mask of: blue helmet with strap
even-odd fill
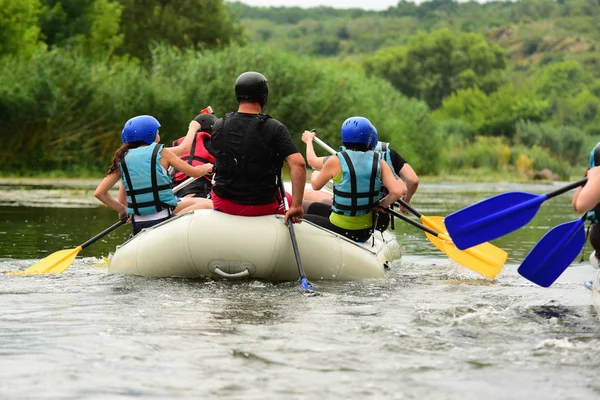
[[[373,135],[376,135],[376,131],[374,127],[367,118],[357,116],[349,118],[342,123],[341,134],[341,139],[343,143],[356,143],[363,144],[369,148],[371,144]]]
[[[155,141],[158,130],[161,125],[154,117],[147,115],[140,115],[132,118],[126,122],[122,134],[122,142],[125,144],[137,142],[143,142],[147,144],[151,144]]]

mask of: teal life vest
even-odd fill
[[[389,147],[389,143],[385,142],[378,141],[376,146],[374,150],[374,152],[378,153],[381,157],[389,166],[392,171],[396,175],[392,161]]]
[[[125,188],[127,196],[127,215],[137,215],[142,216],[154,214],[167,209],[171,209],[177,207],[177,199],[171,189],[171,179],[160,164],[160,152],[164,146],[156,143],[153,143],[147,146],[131,149],[126,154],[123,160],[118,164],[121,172],[121,180]]]
[[[591,150],[589,160],[589,167],[592,168],[600,165],[600,142]],[[588,211],[586,215],[586,219],[591,221],[594,223],[598,224],[600,219],[600,202],[592,210]]]
[[[342,178],[340,184],[333,183],[333,200],[332,209],[334,213],[350,216],[358,216],[366,214],[378,205],[380,197],[381,182],[380,159],[379,154],[371,151],[364,152],[360,151],[345,150],[337,153],[342,169]]]

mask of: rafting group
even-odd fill
[[[305,131],[301,137],[307,146],[308,163],[315,169],[311,176],[312,190],[305,191],[306,167],[304,158],[294,143],[285,125],[262,112],[268,100],[269,88],[267,79],[259,72],[245,72],[237,78],[234,87],[239,109],[219,119],[206,108],[190,124],[186,136],[174,141],[172,148],[160,144],[159,121],[150,115],[137,116],[126,122],[122,132],[122,146],[116,151],[107,175],[97,187],[95,197],[119,213],[120,218],[131,218],[134,235],[177,215],[198,209],[212,209],[236,216],[253,216],[284,214],[284,221],[300,222],[302,218],[357,242],[365,242],[373,233],[374,229],[386,230],[390,220],[385,210],[401,198],[408,203],[418,187],[418,177],[408,163],[386,143],[379,142],[377,129],[367,118],[359,116],[350,117],[341,124],[342,150],[330,157],[317,157],[312,144],[315,132]],[[285,193],[291,206],[285,211],[278,183],[284,160],[290,168],[291,193]],[[189,178],[200,178],[174,194],[171,188]],[[117,200],[110,195],[109,191],[118,181],[120,189]],[[334,193],[319,191],[331,180]]]
[[[153,276],[185,275],[255,276],[270,279],[289,279],[291,273],[285,267],[293,250],[300,277],[306,280],[293,226],[302,221],[310,227],[299,229],[299,236],[306,244],[302,258],[314,260],[308,270],[319,279],[352,279],[381,276],[381,264],[400,256],[386,248],[392,242],[384,236],[396,217],[424,231],[431,243],[459,264],[489,278],[497,277],[509,254],[488,242],[523,227],[533,218],[544,201],[578,187],[572,205],[583,217],[553,228],[533,248],[517,269],[523,277],[543,287],[549,287],[576,258],[586,242],[584,221],[592,220],[590,241],[594,249],[589,261],[598,268],[600,261],[600,143],[591,151],[589,168],[584,179],[543,195],[520,192],[508,192],[484,200],[444,217],[426,217],[411,206],[410,202],[418,187],[419,178],[408,162],[387,143],[380,141],[376,127],[364,116],[352,116],[342,122],[340,132],[341,145],[337,152],[316,136],[315,130],[303,131],[302,140],[306,145],[306,159],[313,171],[306,189],[306,163],[284,124],[262,112],[268,100],[269,86],[264,74],[250,71],[238,76],[233,87],[239,106],[238,110],[217,118],[209,106],[189,123],[187,134],[173,142],[171,148],[160,144],[159,123],[153,116],[141,115],[127,120],[121,134],[122,145],[115,153],[107,174],[95,190],[96,198],[119,213],[120,222],[73,250],[58,252],[25,271],[33,273],[62,272],[82,249],[124,223],[131,222],[133,235],[115,254],[113,271]],[[221,248],[218,235],[207,236],[205,241],[213,244],[198,250],[192,237],[222,225],[227,215],[237,219],[230,224],[246,227],[248,232],[240,236],[241,228],[223,235],[246,245],[237,255],[232,247]],[[164,238],[193,226],[194,232],[182,238],[190,243],[182,248],[179,262],[160,258],[167,251]],[[284,161],[290,167],[291,194],[286,191],[281,174]],[[179,264],[173,271],[157,271],[154,266],[165,262]],[[315,141],[331,155],[318,158],[313,145]],[[280,250],[267,242],[255,243],[260,234],[279,244]],[[371,258],[363,258],[363,250],[372,237]],[[281,225],[289,226],[289,241],[282,240]],[[144,231],[149,235],[144,246],[135,238]],[[119,183],[119,197],[114,199],[108,191]],[[306,247],[322,249],[317,258]],[[274,223],[267,216],[280,216],[282,223]],[[178,227],[170,231],[157,229],[170,224]],[[329,253],[329,263],[322,263],[323,252]],[[370,264],[371,272],[360,271],[364,264]],[[252,275],[260,263],[270,264]],[[415,215],[421,223],[407,217],[406,212]],[[187,218],[184,225],[169,221]],[[380,249],[375,248],[375,236],[379,237]],[[201,223],[213,223],[206,230]],[[395,204],[401,213],[392,209]]]

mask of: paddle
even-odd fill
[[[31,274],[61,273],[71,265],[80,251],[89,246],[127,222],[127,218],[119,221],[74,249],[66,249],[55,252],[41,260],[32,266],[21,272],[16,272],[16,274],[30,275]]]
[[[74,249],[68,249],[60,250],[51,254],[25,270],[15,273],[25,275],[51,273],[62,273],[72,264],[79,252],[97,241],[127,222],[127,218],[123,220],[119,221]],[[197,179],[197,177],[191,177],[172,189],[175,192],[182,189]]]
[[[448,215],[444,221],[450,235],[456,245],[460,249],[466,249],[484,242],[495,239],[518,229],[531,221],[544,201],[583,185],[587,182],[587,177],[552,192],[540,195],[523,192],[508,192],[484,200]]]
[[[556,226],[548,232],[543,237],[528,254],[518,269],[519,274],[525,278],[538,285],[544,287],[550,287],[554,282],[575,259],[578,255],[585,244],[586,236],[584,227],[585,215],[582,218]]]
[[[295,258],[299,273],[300,277],[300,281],[302,288],[306,291],[311,292],[315,292],[316,287],[308,281],[303,268],[301,258],[299,253],[298,246],[293,225],[293,223],[290,219],[287,224],[289,231]],[[289,206],[286,195],[285,189],[282,178],[280,173],[278,177],[279,182],[279,188],[282,198],[285,212],[288,212]]]
[[[418,223],[403,215],[388,209],[388,213],[425,231],[427,237],[437,248],[459,264],[489,278],[494,278],[501,270],[508,257],[507,252],[489,243],[485,243],[470,249],[464,251],[457,249],[450,238],[446,233],[446,229],[444,225],[444,218],[435,216],[431,217],[427,217],[423,215],[406,202],[401,199],[397,202],[422,221],[424,225]],[[325,149],[335,155],[335,150],[315,136],[314,140]]]

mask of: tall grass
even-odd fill
[[[165,144],[183,135],[190,120],[206,105],[211,105],[218,117],[237,109],[233,86],[237,75],[248,70],[260,71],[269,79],[270,89],[269,101],[264,111],[286,124],[303,153],[305,151],[299,137],[304,129],[317,129],[318,134],[333,147],[338,146],[341,123],[348,117],[358,115],[366,116],[374,123],[383,139],[391,141],[394,147],[421,173],[435,173],[438,168],[440,141],[426,107],[423,103],[403,97],[382,79],[368,78],[360,71],[348,71],[310,58],[253,47],[231,47],[220,51],[182,52],[166,47],[156,47],[153,52],[153,60],[149,68],[127,59],[116,60],[109,64],[98,63],[63,50],[41,51],[28,59],[9,57],[0,60],[0,161],[7,171],[22,173],[52,169],[104,169],[120,142],[120,133],[125,120],[139,114],[151,114],[161,122],[161,136]]]

